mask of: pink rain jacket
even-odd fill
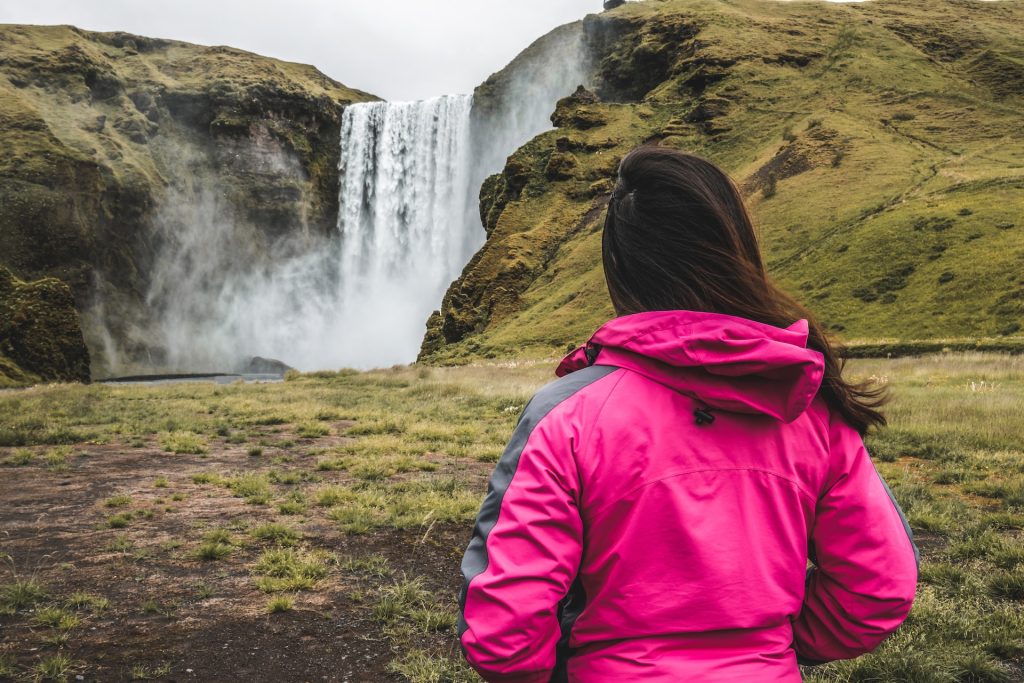
[[[559,379],[538,392],[528,404],[495,471],[462,564],[460,635],[467,661],[488,681],[539,683],[562,680],[584,683],[711,681],[799,682],[799,664],[855,657],[872,650],[899,626],[910,610],[917,579],[917,552],[904,516],[870,460],[860,436],[817,396],[823,373],[822,354],[807,348],[807,325],[804,319],[784,329],[728,315],[668,310],[625,316],[610,321],[558,367]]]

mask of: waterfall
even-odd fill
[[[177,371],[234,371],[254,356],[276,358],[302,370],[381,367],[415,360],[428,317],[485,237],[473,202],[475,191],[469,143],[471,96],[447,96],[420,102],[379,102],[347,106],[343,114],[340,144],[340,211],[334,235],[312,235],[299,224],[276,241],[231,208],[216,177],[186,177],[163,205],[154,223],[154,240],[161,245],[146,301],[156,317],[152,334],[166,354],[157,365]]]
[[[379,102],[351,105],[344,111],[341,131],[340,194],[338,226],[341,239],[340,267],[342,316],[345,326],[346,345],[352,345],[351,357],[361,365],[379,365],[412,361],[418,350],[428,315],[438,306],[447,287],[483,241],[472,185],[469,132],[472,97],[456,95],[415,102]]]
[[[144,313],[135,324],[126,325],[129,344],[106,352],[108,367],[121,370],[235,371],[255,356],[278,359],[301,370],[379,367],[414,361],[430,314],[440,304],[446,289],[485,240],[477,209],[477,190],[488,174],[500,171],[509,152],[551,126],[548,116],[558,98],[571,93],[590,69],[581,23],[551,34],[518,58],[509,72],[497,77],[503,93],[475,116],[472,96],[453,95],[417,102],[375,102],[349,105],[343,112],[339,144],[339,213],[334,234],[324,235],[301,223],[269,229],[231,199],[237,193],[218,176],[189,159],[202,153],[181,151],[171,189],[158,211],[145,244],[155,252]],[[304,172],[297,159],[257,144],[252,152],[261,172],[275,178],[301,178]],[[121,357],[138,358],[140,348],[151,360],[120,362]]]

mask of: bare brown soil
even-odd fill
[[[77,446],[65,472],[47,470],[38,456],[30,466],[0,468],[0,556],[9,556],[6,569],[0,569],[0,583],[33,576],[47,587],[47,604],[59,604],[76,590],[109,599],[109,608],[100,611],[78,610],[82,620],[61,650],[75,661],[69,680],[116,681],[137,679],[145,669],[153,681],[402,681],[385,669],[397,653],[372,617],[372,601],[365,598],[382,581],[335,567],[315,590],[293,594],[294,610],[268,614],[269,595],[256,589],[250,568],[267,543],[253,539],[245,529],[269,521],[288,523],[303,532],[303,545],[355,558],[383,555],[395,573],[419,577],[443,601],[454,598],[458,582],[458,562],[470,534],[469,525],[439,525],[407,530],[382,530],[359,536],[346,535],[314,505],[301,517],[281,516],[274,505],[249,505],[222,486],[193,483],[193,474],[301,470],[321,476],[324,484],[349,481],[346,472],[315,472],[315,460],[302,452],[341,443],[342,437],[297,440],[285,426],[267,438],[296,441],[283,449],[265,448],[263,456],[248,456],[247,446],[212,441],[209,455],[174,455],[163,452],[154,441],[136,449],[121,443]],[[46,640],[56,631],[33,623],[29,609],[0,618],[0,656],[8,656],[24,671],[59,650]],[[241,546],[222,560],[203,561],[194,552],[208,529],[228,527]],[[136,514],[126,529],[107,528],[106,518],[121,511],[153,511],[151,516]],[[468,461],[457,464],[461,475],[479,476],[481,489],[490,466]],[[108,508],[103,501],[120,494],[132,496],[126,508]],[[159,476],[168,479],[165,489],[153,486]],[[167,675],[151,676],[162,666],[171,668]],[[295,460],[271,462],[286,452]],[[15,449],[0,449],[1,461]],[[127,540],[132,547],[114,549]],[[277,495],[290,487],[278,485]]]

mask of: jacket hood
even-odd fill
[[[587,343],[564,358],[555,372],[559,377],[592,364],[618,366],[634,371],[719,410],[769,415],[785,422],[792,422],[807,409],[820,387],[824,371],[824,359],[820,352],[807,348],[808,324],[804,318],[784,328],[724,314],[678,310],[648,312],[618,317],[599,328]]]

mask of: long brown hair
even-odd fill
[[[879,409],[888,399],[884,387],[848,383],[842,376],[844,360],[814,315],[771,281],[766,272],[754,227],[736,184],[716,165],[697,156],[662,147],[642,146],[629,153],[619,165],[618,180],[609,203],[602,244],[604,272],[612,302],[618,315],[658,310],[694,310],[732,315],[784,328],[801,318],[809,321],[808,347],[821,352],[824,358],[823,398],[864,436],[871,426],[882,426],[887,422]]]

